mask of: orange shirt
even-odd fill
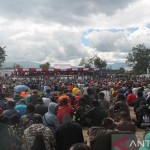
[[[21,95],[24,99],[28,94],[28,92],[22,91],[21,94]]]

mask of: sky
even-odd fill
[[[19,61],[24,60],[43,63],[48,62],[51,64],[57,64],[61,63],[65,64],[78,65],[82,57],[83,58],[88,58],[96,55],[109,64],[120,63],[124,63],[128,54],[136,45],[144,43],[147,48],[150,48],[150,4],[148,0],[29,0],[0,0],[0,47],[6,46],[5,50],[7,55],[6,61],[10,61],[15,60]]]

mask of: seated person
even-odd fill
[[[128,118],[128,114],[125,112],[121,112],[119,115],[120,120],[118,121],[120,122],[116,122],[116,129],[118,129],[120,131],[130,131],[131,133],[135,133],[137,128],[136,129],[136,125],[134,124],[135,123],[130,120],[126,118]]]
[[[104,109],[101,108],[98,101],[96,100],[92,100],[92,105],[93,107],[83,116],[90,119],[89,125],[92,126],[96,126],[100,125],[103,119],[108,116]]]
[[[62,124],[57,130],[56,133],[56,140],[57,150],[69,150],[69,148],[73,145],[71,144],[79,143],[83,143],[84,141],[82,130],[81,126],[77,123],[72,121],[72,117],[69,115],[67,114],[63,117]]]
[[[146,102],[142,101],[140,104],[140,107],[136,109],[136,116],[137,122],[137,126],[141,128],[145,128],[150,127],[150,109],[148,109],[147,105],[146,107]]]

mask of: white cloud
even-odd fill
[[[93,1],[89,0],[84,1],[54,0],[45,0],[41,1],[33,0],[29,1],[21,0],[8,1],[10,0],[0,0],[0,46],[6,46],[7,60],[25,60],[43,62],[48,61],[51,63],[72,63],[73,65],[77,65],[81,57],[90,57],[97,54],[108,62],[110,63],[115,62],[124,62],[128,52],[131,51],[132,47],[145,42],[146,47],[150,47],[149,40],[150,42],[150,29],[145,26],[150,23],[150,3],[146,0],[128,0],[124,1],[98,0]],[[137,30],[127,30],[132,27],[137,27]],[[83,41],[88,39],[91,45],[87,44]],[[89,29],[95,30],[89,33]],[[84,40],[82,38],[84,35]]]

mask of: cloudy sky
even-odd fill
[[[150,4],[148,0],[29,0],[0,0],[0,46],[7,46],[5,50],[7,55],[6,59],[7,61],[16,60],[25,60],[39,62],[46,62],[48,61],[52,64],[65,63],[69,63],[73,65],[77,65],[82,57],[91,57],[96,54],[108,63],[116,63],[125,62],[128,52],[130,52],[134,46],[144,43],[146,47],[150,48]]]

